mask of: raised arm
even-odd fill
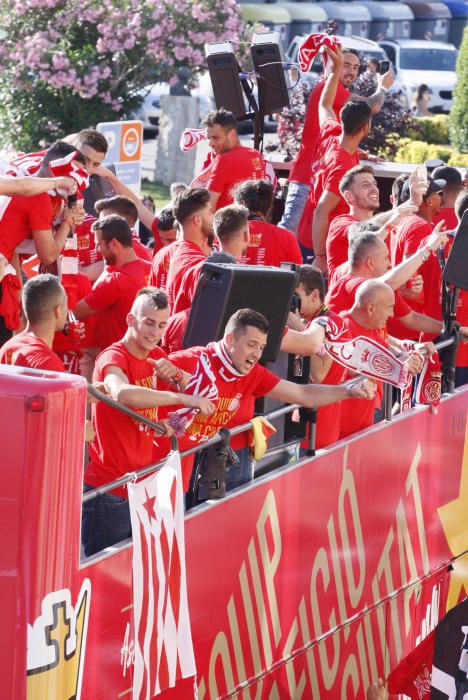
[[[335,52],[325,45],[324,49],[327,54],[333,63],[331,72],[327,79],[319,101],[319,122],[321,127],[328,119],[337,119],[333,109],[333,105],[336,95],[338,84],[341,74],[343,63],[343,53],[341,47],[338,47]]]

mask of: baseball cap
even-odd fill
[[[427,197],[437,192],[442,192],[446,185],[446,180],[440,179],[434,179],[429,176],[428,179],[428,188],[424,196],[424,199],[427,199]],[[406,201],[409,197],[410,192],[409,189],[409,179],[403,185],[401,193],[402,198]]]

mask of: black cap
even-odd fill
[[[425,199],[432,194],[439,192],[442,192],[446,185],[446,181],[442,179],[434,179],[429,176],[428,179],[428,188],[424,196],[424,200]],[[409,179],[403,185],[401,193],[402,197],[404,197],[406,201],[409,197],[410,190],[409,189]]]

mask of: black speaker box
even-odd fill
[[[257,74],[258,98],[259,109],[262,115],[272,114],[279,111],[290,104],[288,88],[280,46],[272,42],[273,43],[255,44],[251,46],[251,54],[254,67]]]
[[[250,308],[263,314],[268,319],[270,326],[266,348],[262,356],[262,362],[276,360],[296,283],[296,273],[292,271],[273,267],[248,266],[232,264],[216,264],[207,262],[203,264],[194,297],[183,341],[184,348],[208,343],[222,338],[227,321],[234,312],[242,308]]]
[[[243,118],[246,114],[244,95],[239,75],[238,65],[236,60],[234,54],[226,52],[207,56],[207,64],[211,80],[215,102],[218,109],[222,107],[234,113],[237,118]]]
[[[468,290],[468,209],[464,214],[457,230],[455,238],[449,255],[443,273],[443,281],[461,289]]]

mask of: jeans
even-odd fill
[[[253,479],[253,471],[254,463],[251,457],[249,447],[245,447],[234,452],[239,460],[238,464],[231,465],[227,468],[226,479],[226,490],[231,490],[242,484],[247,483]]]
[[[81,533],[83,546],[86,556],[90,556],[95,553],[100,551],[107,547],[124,540],[131,536],[131,524],[128,500],[112,494],[106,493],[84,503],[82,509],[82,528]],[[85,493],[95,488],[85,484],[84,489]]]
[[[291,181],[288,187],[288,191],[282,218],[278,225],[287,229],[297,234],[299,223],[306,203],[310,188],[309,185],[299,182]]]
[[[455,367],[455,386],[458,387],[468,384],[468,367]]]

